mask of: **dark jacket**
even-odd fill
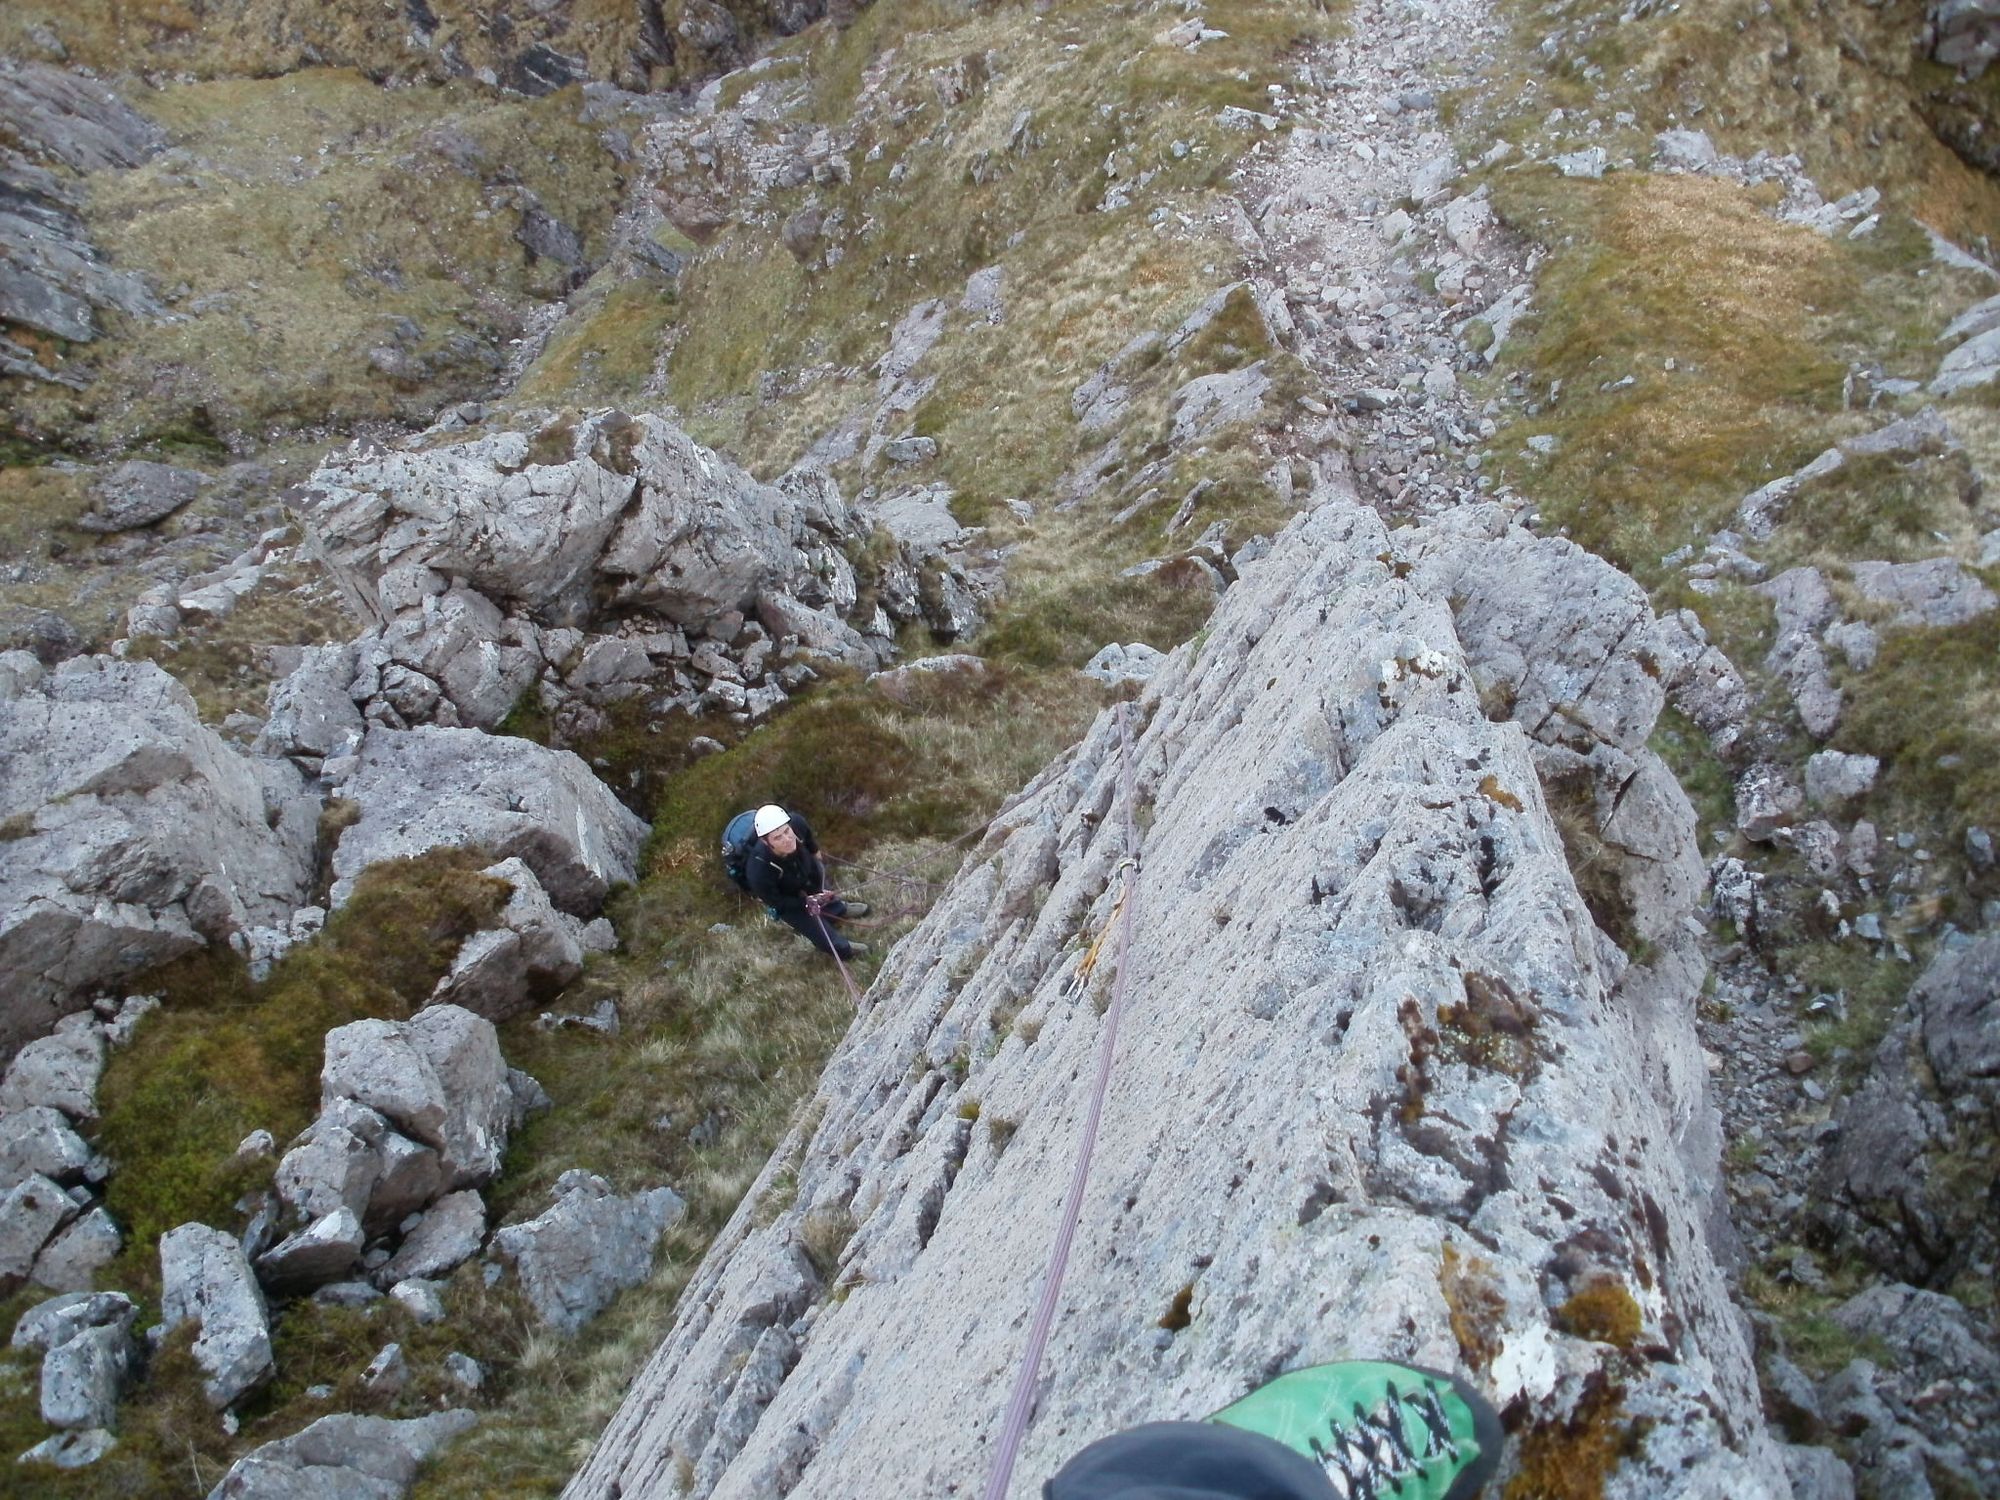
[[[791,829],[798,835],[799,846],[791,855],[780,860],[761,837],[753,842],[744,864],[745,882],[750,892],[772,909],[781,919],[806,920],[805,898],[826,888],[824,867],[814,835],[803,817],[788,808]]]

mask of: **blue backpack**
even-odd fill
[[[746,864],[752,846],[756,840],[754,824],[755,808],[739,813],[730,820],[723,831],[721,842],[721,853],[724,872],[732,882],[747,893]]]

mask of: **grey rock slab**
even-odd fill
[[[78,1180],[92,1160],[91,1150],[71,1126],[68,1116],[48,1104],[11,1108],[0,1116],[0,1191],[8,1190],[29,1176],[38,1174],[61,1182]]]
[[[304,900],[314,869],[318,806],[294,766],[242,754],[201,723],[191,696],[157,666],[105,657],[78,657],[12,696],[0,696],[0,818],[23,817],[32,831],[9,842],[0,884],[0,1055],[49,1030],[57,1016],[138,971],[256,926],[282,924]]]
[[[1946,1377],[1972,1380],[1990,1388],[2000,1377],[2000,1354],[1978,1333],[1979,1319],[1953,1297],[1899,1283],[1887,1283],[1868,1288],[1835,1308],[1829,1316],[1848,1333],[1880,1340],[1896,1353],[1898,1366],[1921,1369],[1927,1378]]]
[[[421,1466],[478,1422],[470,1410],[456,1409],[408,1421],[344,1414],[323,1417],[295,1435],[261,1446],[237,1461],[207,1500],[381,1500],[397,1500],[413,1483]]]
[[[47,1352],[43,1361],[40,1380],[40,1408],[44,1421],[57,1428],[114,1428],[117,1404],[131,1365],[131,1343],[128,1328],[112,1325],[85,1328]]]
[[[564,1333],[574,1333],[602,1311],[617,1293],[646,1279],[651,1272],[655,1247],[664,1231],[685,1214],[685,1202],[666,1187],[621,1197],[602,1178],[572,1169],[557,1181],[552,1206],[536,1218],[500,1229],[493,1235],[488,1255],[518,1273],[524,1293],[544,1323]]]
[[[348,691],[357,671],[357,653],[351,644],[305,647],[299,664],[268,691],[264,724],[254,745],[260,754],[324,758],[357,746],[365,728],[361,712]]]
[[[447,974],[438,981],[431,1002],[455,1004],[496,1022],[508,1019],[529,1007],[537,997],[557,992],[582,973],[584,953],[580,921],[556,909],[531,869],[518,856],[487,868],[482,873],[507,882],[513,891],[500,917],[502,927],[477,933],[462,945]]]
[[[1854,1500],[1856,1492],[1853,1472],[1839,1454],[1827,1447],[1787,1444],[1782,1449],[1786,1473],[1794,1500]]]
[[[22,1453],[18,1461],[23,1464],[44,1464],[61,1469],[70,1470],[86,1467],[104,1457],[117,1444],[114,1435],[107,1430],[94,1429],[86,1431],[57,1433]]]
[[[142,460],[125,461],[97,479],[92,485],[93,503],[74,523],[80,530],[96,533],[113,533],[141,528],[162,521],[195,499],[210,479],[200,472]]]
[[[1853,582],[1867,600],[1893,607],[1896,624],[1935,627],[1963,624],[2000,606],[2000,598],[1953,559],[1943,557],[1906,565],[1872,561],[1853,564]]]
[[[1561,850],[1528,723],[1487,713],[1452,578],[1493,573],[1484,619],[1498,623],[1508,566],[1537,555],[1532,539],[1435,522],[1394,531],[1348,493],[1327,492],[1225,593],[1201,645],[1176,650],[1128,710],[1142,846],[1127,843],[1119,726],[1109,712],[1008,803],[922,922],[889,953],[811,1103],[691,1277],[673,1327],[566,1493],[574,1500],[679,1489],[723,1500],[784,1493],[801,1500],[869,1495],[892,1472],[912,1497],[940,1497],[987,1468],[1053,1239],[1105,1031],[1109,973],[1078,983],[1081,952],[1115,925],[1129,856],[1140,855],[1123,1019],[1055,1337],[1016,1472],[1019,1497],[1093,1438],[1163,1415],[1212,1411],[1286,1367],[1380,1351],[1450,1369],[1462,1364],[1441,1275],[1469,1274],[1490,1311],[1495,1357],[1467,1374],[1530,1422],[1564,1420],[1590,1372],[1615,1368],[1649,1433],[1608,1479],[1607,1493],[1783,1496],[1784,1463],[1764,1425],[1745,1331],[1708,1244],[1721,1142],[1692,1015],[1703,972],[1678,910],[1652,964],[1635,966],[1593,927]],[[1600,1274],[1629,1289],[1646,1327],[1676,1329],[1641,1368],[1556,1326],[1549,1309],[1576,1279]],[[1504,1067],[1447,1037],[1467,1007],[1530,1038]],[[1605,701],[1631,772],[1653,727],[1634,701]],[[1642,596],[1597,657],[1598,674],[1650,626]]]
[[[1263,414],[1272,383],[1262,360],[1241,369],[1198,377],[1179,388],[1172,397],[1172,442],[1182,446],[1205,441],[1232,424],[1256,421]]]
[[[84,1291],[95,1285],[96,1276],[118,1256],[123,1244],[119,1229],[107,1209],[94,1206],[58,1234],[40,1251],[30,1278],[37,1284],[61,1292]]]
[[[501,859],[518,856],[532,869],[556,906],[580,918],[594,915],[612,884],[632,881],[646,824],[622,806],[579,757],[525,740],[464,729],[425,727],[404,731],[371,729],[339,793],[362,807],[360,819],[344,833],[333,855],[333,904],[344,904],[356,877],[371,864],[443,847],[478,847]]]
[[[1603,147],[1591,146],[1575,152],[1567,153],[1551,158],[1551,163],[1564,177],[1592,179],[1599,179],[1610,169],[1611,161],[1608,153]]]
[[[1988,384],[2000,377],[2000,327],[1994,327],[1967,339],[1944,357],[1928,388],[1933,395],[1948,396]]]
[[[1113,685],[1148,681],[1165,658],[1165,654],[1141,641],[1123,645],[1113,642],[1100,649],[1080,670],[1083,674]]]
[[[871,511],[874,522],[887,530],[900,546],[923,554],[955,546],[963,540],[965,531],[949,509],[951,490],[940,486],[898,491],[875,503]]]
[[[94,1121],[97,1116],[96,1091],[105,1060],[105,1044],[101,1031],[84,1024],[29,1043],[16,1054],[0,1084],[0,1109],[17,1110],[50,1109],[76,1121]]]
[[[248,1261],[233,1236],[208,1226],[190,1222],[167,1232],[160,1240],[162,1324],[169,1332],[190,1320],[199,1327],[191,1351],[205,1374],[204,1391],[211,1406],[226,1408],[270,1375],[273,1367],[266,1305]]]
[[[363,1251],[366,1239],[360,1219],[353,1209],[343,1204],[256,1258],[256,1268],[262,1284],[276,1292],[300,1292],[344,1277]]]
[[[1674,129],[1659,133],[1655,138],[1655,161],[1663,170],[1693,173],[1702,173],[1715,167],[1718,161],[1718,152],[1710,138],[1702,131],[1685,129]]]
[[[342,1098],[380,1114],[411,1139],[436,1151],[445,1187],[461,1187],[485,1181],[495,1173],[512,1121],[514,1102],[493,1023],[453,1004],[427,1007],[406,1023],[369,1018],[328,1032],[321,1078],[323,1110]]]
[[[2000,327],[2000,294],[1985,299],[1956,316],[1939,336],[1939,343],[1950,343]]]
[[[659,417],[602,410],[538,433],[500,432],[425,451],[355,452],[327,461],[304,489],[301,506],[314,547],[359,604],[386,617],[402,608],[394,577],[413,569],[466,580],[470,588],[506,610],[538,610],[598,593],[616,610],[646,609],[680,624],[697,626],[727,609],[747,610],[767,587],[798,587],[815,574],[825,529],[840,530],[846,519],[786,486],[764,485]]]
[[[11,1338],[12,1348],[44,1352],[66,1341],[87,1328],[111,1325],[128,1332],[137,1316],[137,1307],[130,1297],[118,1292],[73,1292],[52,1297],[30,1308],[18,1321]]]
[[[416,1228],[409,1233],[392,1258],[373,1274],[378,1285],[390,1288],[411,1278],[438,1278],[478,1254],[487,1234],[486,1208],[478,1192],[467,1189],[446,1195],[426,1210]]]
[[[2000,1106],[2000,933],[1988,932],[1962,947],[1941,950],[1912,992],[1911,1003],[1921,1022],[1925,1051],[1942,1089],[1953,1095],[1964,1093],[1983,1098],[1990,1107]]]
[[[31,1175],[0,1197],[0,1289],[10,1291],[28,1278],[43,1247],[78,1214],[78,1207],[60,1185],[40,1175]]]
[[[1861,795],[1872,788],[1880,769],[1879,760],[1873,756],[1827,750],[1816,752],[1805,762],[1804,787],[1806,797],[1814,806],[1833,806]]]
[[[35,156],[82,173],[139,166],[166,146],[166,132],[127,105],[105,82],[67,70],[26,63],[0,73],[0,114],[20,146]]]

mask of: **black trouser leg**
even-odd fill
[[[775,912],[778,919],[806,938],[821,952],[838,953],[843,960],[852,956],[849,944],[835,933],[829,924],[843,906],[834,902],[824,914],[824,921],[803,910],[793,912],[781,911]]]

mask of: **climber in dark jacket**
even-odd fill
[[[830,925],[844,918],[864,916],[869,911],[865,903],[844,901],[828,890],[824,867],[814,835],[804,818],[774,804],[760,807],[755,814],[755,838],[744,861],[744,883],[752,894],[765,902],[772,915],[812,942],[820,951],[835,953],[844,961],[866,951],[865,946],[849,941]]]

